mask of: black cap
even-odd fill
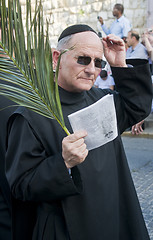
[[[77,24],[70,26],[65,29],[61,34],[58,39],[59,42],[62,38],[63,38],[70,35],[82,32],[91,31],[95,33],[97,36],[97,33],[89,26],[85,24]]]

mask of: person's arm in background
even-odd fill
[[[135,60],[131,59],[126,61],[125,58],[125,48],[124,41],[118,37],[112,34],[111,34],[104,38],[103,37],[104,54],[111,67],[112,71],[112,75],[114,79],[116,88],[116,92],[114,94],[114,98],[116,106],[116,110],[118,123],[120,133],[122,133],[126,128],[130,127],[146,118],[149,114],[151,110],[152,96],[152,86],[150,74],[150,70],[149,65],[147,60],[141,60],[139,59]],[[134,67],[128,67],[127,63],[133,66]]]
[[[150,42],[148,38],[148,36],[149,38],[148,33],[144,33],[142,36],[142,40],[147,50],[148,54],[152,61],[153,61],[153,47]]]
[[[109,86],[110,89],[113,90],[114,90],[114,85]]]
[[[110,31],[105,25],[102,17],[99,17],[98,19],[101,25],[102,29],[105,33],[106,35],[110,34]]]
[[[132,126],[131,133],[134,135],[138,135],[143,132],[143,130],[142,126],[144,122],[144,120],[143,120],[138,123]]]

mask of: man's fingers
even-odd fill
[[[71,152],[72,154],[76,155],[76,152],[80,152],[84,150],[86,148],[86,144],[84,142],[84,138],[80,138],[82,139],[79,139],[74,142],[64,141],[63,139],[63,148],[64,146],[66,150],[67,148],[67,151]]]
[[[124,45],[124,41],[119,37],[113,34],[110,34],[104,38],[103,39],[104,42],[110,42],[108,43],[113,44]]]
[[[76,132],[72,134],[71,134],[65,138],[64,139],[70,142],[74,142],[78,140],[87,136],[87,132],[85,130],[81,130]]]

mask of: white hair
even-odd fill
[[[72,34],[70,35],[65,37],[60,40],[57,45],[57,50],[60,51],[64,50],[69,48],[69,43],[72,38],[73,35]]]

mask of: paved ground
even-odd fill
[[[124,137],[126,136],[122,137],[126,153],[128,160],[129,165],[134,182],[138,196],[147,228],[150,236],[150,239],[153,240],[153,139],[146,138],[132,137]]]
[[[141,168],[137,171],[132,171],[132,174],[135,185],[139,199],[143,214],[149,234],[150,234],[150,239],[153,240],[153,161],[151,161],[151,162]]]

